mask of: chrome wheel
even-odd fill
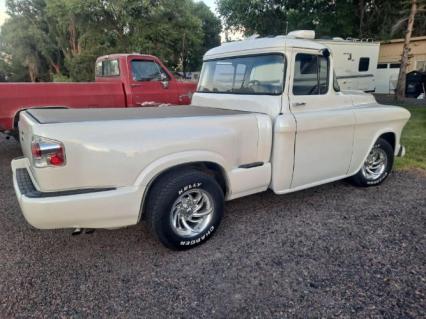
[[[202,233],[208,226],[213,216],[214,207],[212,198],[207,192],[201,189],[191,189],[181,194],[172,206],[171,215],[171,224],[174,232],[180,236],[185,237],[191,237]]]
[[[365,161],[361,170],[363,175],[366,179],[370,181],[378,179],[385,171],[387,166],[388,160],[386,152],[380,148],[374,148],[370,153]]]

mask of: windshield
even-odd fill
[[[197,91],[205,93],[221,93],[244,94],[278,95],[283,92],[284,85],[285,57],[281,54],[266,54],[268,55],[249,56],[206,61],[204,62]]]

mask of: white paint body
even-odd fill
[[[40,124],[26,112],[21,114],[20,130],[25,136],[22,146],[25,157],[12,161],[15,189],[20,205],[28,222],[38,228],[113,228],[136,224],[140,220],[145,194],[156,177],[167,169],[180,165],[198,162],[214,163],[221,168],[227,184],[226,200],[228,200],[271,189],[277,194],[283,194],[344,178],[355,174],[360,168],[377,138],[384,133],[393,133],[395,137],[395,155],[399,152],[401,131],[409,117],[409,112],[399,107],[378,105],[372,96],[359,92],[334,92],[332,71],[329,76],[329,90],[327,94],[314,96],[294,96],[291,92],[295,54],[301,52],[320,54],[324,46],[318,42],[277,37],[230,43],[211,50],[205,55],[204,60],[267,53],[282,53],[287,61],[284,90],[281,95],[250,95],[199,93],[194,94],[192,104],[200,108],[214,108],[243,111],[237,114],[218,116],[190,116],[171,118],[113,119],[106,121],[92,121]],[[30,142],[33,135],[61,141],[65,148],[67,164],[62,167],[35,168],[31,161]],[[51,192],[80,189],[114,187],[111,191],[54,197],[30,198],[21,193],[16,181],[16,171],[19,167],[27,169],[36,189],[43,192]],[[241,165],[259,162],[264,165],[241,169]],[[69,112],[69,110],[55,110],[55,112]],[[300,102],[306,103],[300,107],[295,105]],[[329,68],[333,69],[333,59]]]

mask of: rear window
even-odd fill
[[[282,93],[284,85],[285,59],[282,54],[269,54],[265,55],[251,56],[213,60],[204,62],[197,91],[205,93],[221,93],[244,94],[273,95],[278,95]]]
[[[120,69],[118,65],[118,60],[104,60],[102,61],[98,61],[96,64],[96,68],[95,72],[96,76],[119,76],[120,74]]]
[[[96,77],[102,77],[119,76],[120,74],[119,65],[118,60],[114,59],[116,60],[108,60],[98,61],[96,65],[96,69],[95,71]]]

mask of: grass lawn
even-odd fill
[[[418,168],[426,170],[426,107],[406,107],[411,113],[411,118],[403,130],[401,140],[401,144],[406,147],[406,155],[402,158],[396,158],[395,166],[397,169]]]

